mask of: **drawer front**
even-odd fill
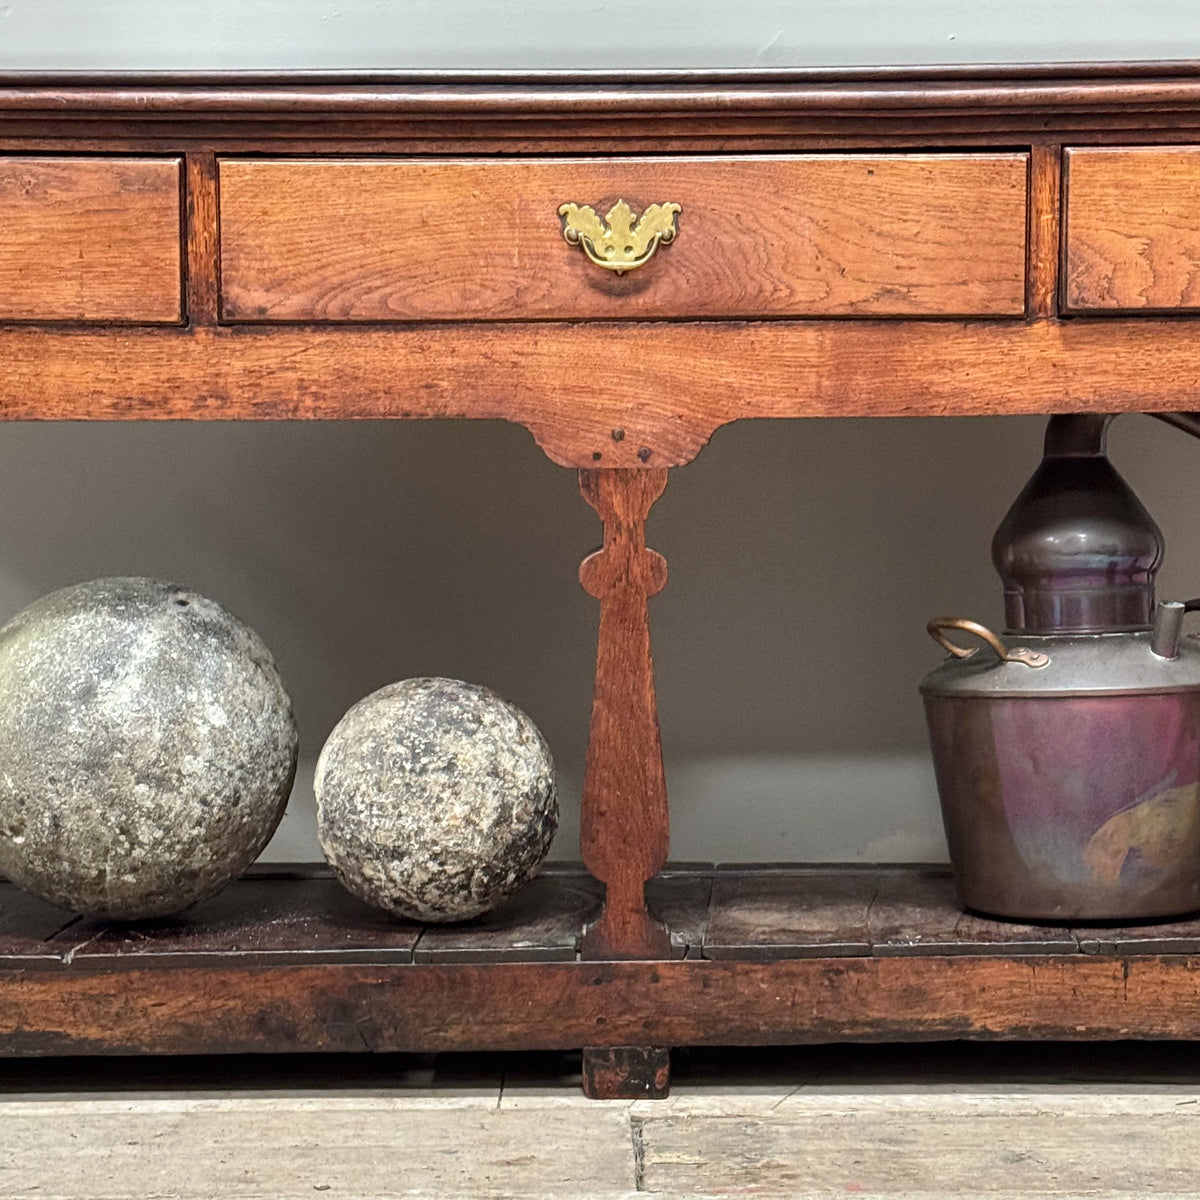
[[[0,156],[0,320],[168,323],[181,321],[181,252],[180,159],[31,157]]]
[[[1084,312],[1155,310],[1172,311],[1200,309],[1200,147],[1072,148],[1066,152],[1065,306],[1070,310]]]
[[[224,160],[220,166],[222,317],[234,321],[506,320],[643,317],[889,316],[1020,315],[1024,309],[1027,184],[1027,155],[986,153],[589,160],[434,161]],[[649,205],[675,203],[677,236],[623,275],[597,265],[563,237],[562,204],[588,205],[602,218],[619,199],[642,215]]]

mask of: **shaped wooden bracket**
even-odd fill
[[[667,584],[666,559],[646,547],[644,527],[650,509],[666,488],[666,469],[580,471],[580,491],[605,524],[603,548],[582,561],[580,583],[601,604],[596,670],[581,818],[581,852],[588,869],[607,886],[603,915],[583,935],[583,957],[591,959],[670,958],[670,936],[645,910],[644,884],[662,868],[668,853],[669,817],[654,683],[647,601]]]

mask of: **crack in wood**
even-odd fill
[[[629,1119],[634,1171],[634,1186],[636,1191],[645,1193],[645,1163],[644,1122],[642,1118],[630,1112]]]

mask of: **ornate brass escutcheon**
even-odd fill
[[[676,238],[675,216],[681,211],[681,206],[670,202],[650,205],[639,219],[624,199],[619,199],[602,220],[590,206],[565,203],[559,207],[558,213],[563,219],[563,236],[568,243],[580,246],[590,261],[619,275],[642,265],[651,258],[660,244],[668,244]]]

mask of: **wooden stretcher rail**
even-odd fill
[[[962,915],[945,868],[673,867],[653,882],[650,908],[672,930],[675,953],[668,961],[595,963],[578,957],[584,928],[600,908],[600,888],[579,868],[552,866],[537,883],[496,912],[465,926],[434,928],[390,920],[355,901],[322,870],[260,871],[180,919],[121,928],[80,921],[0,883],[0,1053],[11,1055],[126,1053],[270,1053],[296,1051],[392,1051],[794,1043],[963,1038],[1200,1038],[1200,920],[1128,929],[1034,927]]]
[[[1044,322],[736,322],[441,325],[379,329],[294,327],[199,330],[0,328],[0,419],[77,420],[235,420],[476,418],[512,420],[527,427],[552,460],[569,467],[630,468],[676,466],[690,462],[721,424],[753,418],[985,415],[1085,411],[1167,411],[1193,408],[1200,385],[1200,341],[1190,336],[1187,319],[1158,318]]]

